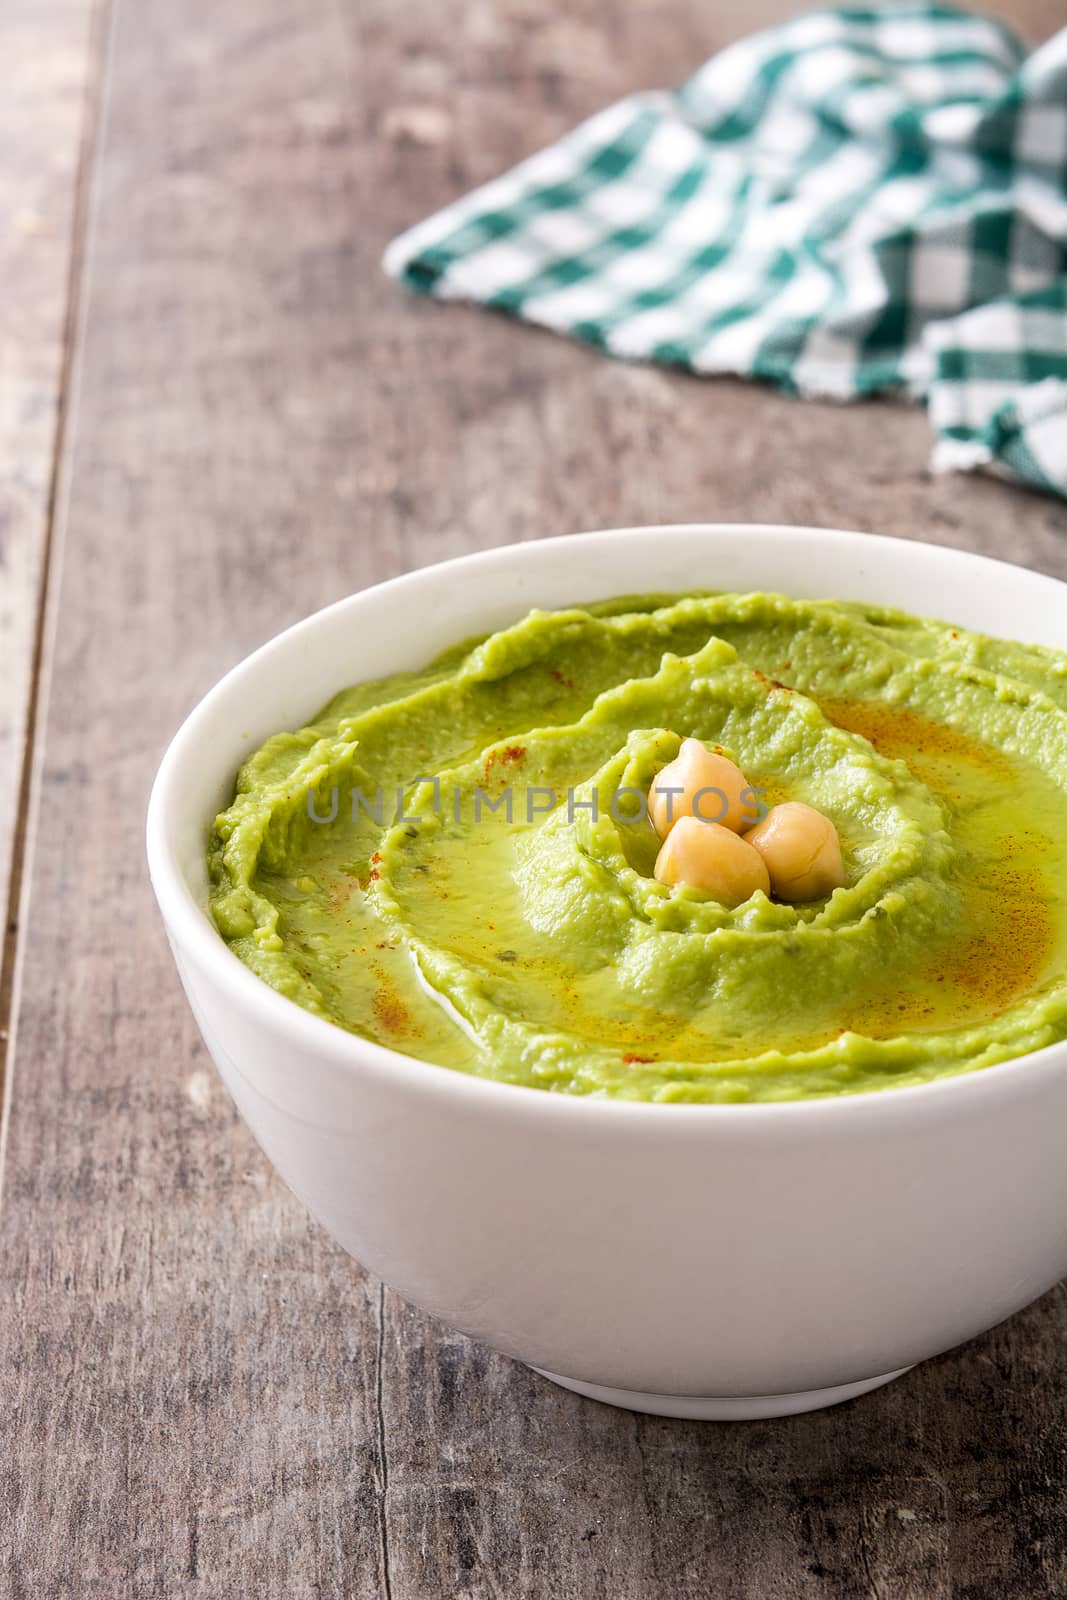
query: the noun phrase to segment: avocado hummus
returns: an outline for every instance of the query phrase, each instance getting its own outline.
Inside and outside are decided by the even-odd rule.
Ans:
[[[793,1100],[916,1084],[1016,1057],[1067,1037],[1067,654],[998,640],[872,606],[755,594],[629,597],[591,607],[531,614],[507,629],[453,649],[424,669],[341,691],[308,727],[272,736],[240,770],[232,803],[215,821],[209,855],[213,917],[232,950],[269,985],[324,1019],[415,1057],[488,1078],[570,1093],[642,1100],[718,1103]],[[846,883],[822,901],[786,906],[758,890],[732,910],[687,885],[664,886],[651,876],[658,846],[642,797],[687,736],[729,753],[770,805],[800,800],[832,819],[841,841]]]

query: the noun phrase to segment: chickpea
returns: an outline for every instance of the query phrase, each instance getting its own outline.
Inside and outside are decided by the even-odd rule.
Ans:
[[[758,797],[739,768],[725,756],[712,752],[698,739],[688,737],[682,742],[678,756],[658,773],[650,789],[648,807],[653,826],[661,838],[666,838],[675,824],[684,817],[695,816],[705,824],[718,824],[738,834],[751,825],[758,812],[756,804]]]
[[[788,903],[799,903],[823,898],[845,883],[840,843],[833,822],[814,808],[799,802],[787,802],[773,808],[766,818],[745,834],[744,838],[761,856],[767,867],[774,896]]]
[[[661,847],[655,864],[654,877],[666,885],[683,883],[702,890],[729,907],[741,904],[758,889],[769,894],[770,884],[767,868],[760,854],[735,832],[719,824],[702,822],[690,814],[678,820]]]

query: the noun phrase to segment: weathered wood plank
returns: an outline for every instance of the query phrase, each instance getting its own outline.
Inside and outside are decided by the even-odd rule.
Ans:
[[[8,6],[0,17],[3,93],[0,97],[0,467],[0,906],[7,920],[0,942],[0,1083],[2,1087],[15,938],[27,753],[37,661],[41,591],[46,562],[58,420],[67,345],[80,159],[87,132],[89,97],[94,57],[92,21],[96,0],[42,0],[32,7]]]
[[[568,1396],[406,1308],[333,1248],[265,1165],[217,1085],[179,991],[141,869],[141,814],[164,739],[196,697],[239,655],[299,614],[400,568],[498,542],[615,523],[712,517],[834,522],[995,551],[1067,576],[1067,508],[993,483],[926,478],[927,425],[917,412],[803,405],[755,389],[621,367],[496,318],[407,301],[377,272],[381,246],[402,225],[629,88],[678,79],[719,42],[776,14],[771,1],[710,12],[701,0],[616,8],[591,0],[348,6],[119,0],[94,215],[80,386],[68,444],[64,571],[53,588],[53,647],[0,1236],[0,1509],[12,1596],[142,1597],[541,1596],[639,1600],[1042,1595],[1067,1588],[1067,1372],[1063,1289],[987,1337],[838,1412],[736,1429],[633,1418]]]

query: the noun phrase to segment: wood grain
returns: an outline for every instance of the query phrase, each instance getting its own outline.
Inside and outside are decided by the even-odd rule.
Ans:
[[[90,94],[94,71],[94,0],[42,0],[32,7],[8,6],[0,17],[0,55],[3,89],[0,99],[0,430],[0,906],[6,921],[0,941],[0,1085],[2,1089],[15,950],[36,681],[40,662],[41,601],[54,491],[60,414],[70,339],[74,256],[82,159],[90,124]]]
[[[1,1596],[21,1597],[285,1597],[714,1600],[972,1600],[1067,1594],[1067,1295],[1062,1288],[991,1334],[840,1411],[737,1428],[634,1417],[569,1396],[409,1309],[337,1250],[271,1173],[215,1080],[178,987],[142,870],[142,811],[159,752],[184,712],[227,666],[282,625],[355,587],[467,549],[598,525],[706,518],[809,521],[873,529],[994,552],[1067,577],[1067,507],[990,481],[928,478],[925,418],[902,408],[804,405],[755,388],[623,367],[498,318],[406,300],[377,271],[381,247],[400,227],[630,88],[679,79],[719,43],[791,7],[501,0],[323,3],[118,0],[92,214],[83,324],[64,466],[70,482],[50,595],[51,656],[0,1233]],[[1040,32],[1050,8],[1019,6]]]

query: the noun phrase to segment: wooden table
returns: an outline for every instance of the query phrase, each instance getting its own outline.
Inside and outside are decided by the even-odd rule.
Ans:
[[[788,1421],[735,1427],[641,1418],[575,1399],[409,1309],[336,1249],[267,1167],[216,1081],[180,991],[145,878],[141,828],[148,786],[166,740],[204,689],[254,645],[322,603],[401,570],[479,547],[596,526],[705,519],[785,520],[867,528],[992,552],[1067,577],[1067,506],[986,480],[927,475],[928,427],[920,411],[879,405],[833,410],[746,386],[625,367],[496,317],[409,301],[378,272],[381,248],[397,230],[630,89],[678,81],[721,42],[797,8],[787,0],[404,0],[111,0],[13,0],[0,17],[3,302],[0,308],[0,886],[10,904],[0,991],[8,1048],[0,1271],[0,1596],[127,1597],[603,1597],[607,1600],[1038,1597],[1067,1594],[1067,1299],[1062,1288],[992,1333],[848,1407]],[[1038,38],[1062,21],[1061,0],[1000,0]]]

